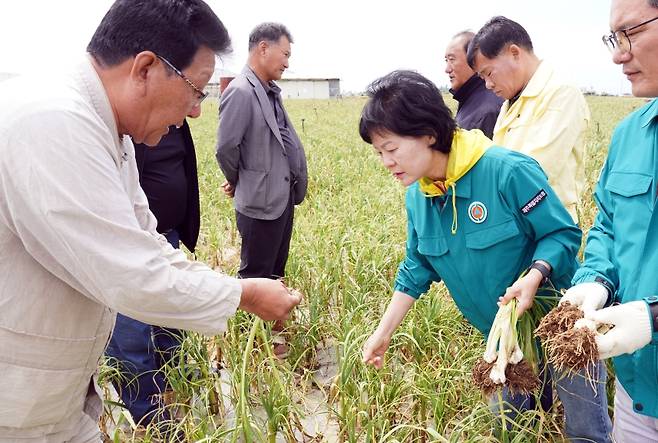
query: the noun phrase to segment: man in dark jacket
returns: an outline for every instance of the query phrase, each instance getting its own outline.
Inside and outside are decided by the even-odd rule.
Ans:
[[[135,157],[139,174],[140,184],[148,199],[150,209],[158,220],[157,231],[163,234],[174,248],[179,248],[181,241],[190,252],[194,252],[200,228],[200,208],[196,158],[194,146],[189,127],[186,121],[181,128],[171,126],[168,134],[162,138],[156,149],[142,144],[135,144]],[[164,408],[163,394],[168,388],[163,369],[166,363],[175,364],[174,358],[182,340],[182,334],[179,330],[149,325],[118,313],[114,331],[106,353],[115,360],[110,363],[116,365],[122,374],[120,380],[113,380],[115,387],[136,423],[145,426],[152,421],[161,421],[170,418]]]
[[[456,120],[459,126],[465,129],[481,129],[487,137],[492,138],[494,128],[503,100],[485,87],[485,83],[468,65],[466,55],[468,46],[474,36],[472,31],[464,31],[455,35],[446,48],[445,58],[446,64],[445,72],[449,75],[451,86],[450,92],[459,104],[456,116]]]

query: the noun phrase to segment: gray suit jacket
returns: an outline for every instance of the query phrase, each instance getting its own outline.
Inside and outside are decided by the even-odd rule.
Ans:
[[[278,218],[286,208],[292,187],[293,204],[300,204],[306,195],[308,178],[305,154],[301,143],[285,110],[285,118],[293,138],[298,142],[299,152],[291,158],[298,159],[293,170],[297,182],[291,184],[292,174],[286,152],[271,103],[260,81],[247,65],[239,76],[234,78],[221,96],[219,111],[218,141],[216,149],[216,156],[221,169],[229,183],[235,186],[234,206],[237,211],[252,218],[271,220]]]

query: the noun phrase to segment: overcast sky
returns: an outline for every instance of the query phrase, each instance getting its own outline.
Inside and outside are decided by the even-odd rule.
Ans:
[[[630,88],[619,67],[612,64],[608,52],[601,42],[601,36],[607,31],[610,0],[566,0],[540,1],[508,0],[406,1],[362,0],[307,1],[209,0],[208,2],[227,27],[232,37],[234,52],[217,66],[238,73],[245,61],[248,33],[255,25],[263,21],[278,21],[287,25],[295,39],[288,77],[339,77],[342,91],[363,91],[370,81],[394,69],[403,68],[417,70],[442,86],[449,83],[444,71],[444,49],[451,36],[464,29],[476,30],[494,15],[504,15],[522,24],[529,32],[539,57],[551,62],[564,77],[580,87],[618,94],[629,92]],[[22,0],[0,2],[0,72],[20,73],[38,71],[47,79],[49,73],[57,70],[83,52],[94,30],[111,4],[112,0]]]

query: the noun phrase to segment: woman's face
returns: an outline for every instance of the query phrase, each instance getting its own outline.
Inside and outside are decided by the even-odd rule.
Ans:
[[[372,133],[371,139],[373,146],[384,166],[405,186],[409,186],[422,177],[429,177],[433,179],[440,179],[436,175],[436,156],[442,154],[438,151],[434,150],[429,146],[435,142],[434,137],[428,136],[414,137],[402,136],[386,131]]]

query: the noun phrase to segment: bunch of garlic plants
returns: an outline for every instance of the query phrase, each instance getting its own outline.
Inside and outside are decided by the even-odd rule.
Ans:
[[[541,309],[539,304],[524,315],[524,321],[520,321],[517,310],[517,302],[515,298],[507,304],[500,306],[493,323],[489,334],[485,351],[482,358],[478,361],[473,369],[473,381],[483,391],[486,396],[490,396],[501,387],[506,386],[513,394],[529,394],[535,391],[539,386],[539,381],[537,377],[537,355],[534,349],[532,331],[534,327],[533,318],[538,314],[531,311]],[[522,349],[528,350],[525,357]],[[523,339],[524,343],[520,343],[519,339]]]

